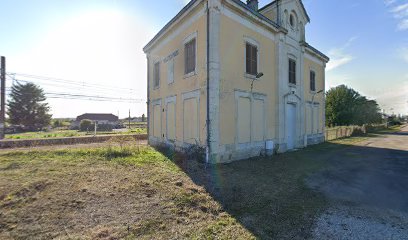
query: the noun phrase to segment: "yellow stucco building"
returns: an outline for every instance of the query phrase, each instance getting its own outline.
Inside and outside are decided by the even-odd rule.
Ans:
[[[283,152],[324,141],[325,118],[325,104],[323,91],[325,87],[325,67],[329,58],[308,44],[305,38],[305,25],[311,21],[301,0],[282,0],[274,1],[258,10],[258,0],[249,0],[245,3],[239,0],[192,0],[145,46],[144,51],[147,55],[148,69],[148,127],[149,141],[150,145],[165,144],[180,149],[198,145],[207,149],[207,160],[213,163],[228,162],[272,152]]]

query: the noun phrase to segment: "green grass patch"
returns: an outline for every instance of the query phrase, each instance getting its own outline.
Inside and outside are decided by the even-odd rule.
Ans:
[[[53,130],[51,131],[29,132],[14,134],[6,134],[5,138],[8,139],[40,139],[55,138],[76,137],[94,135],[94,132],[90,131],[91,132],[83,132],[76,130]],[[146,134],[148,129],[144,128],[133,128],[131,129],[126,129],[122,131],[99,131],[95,134],[100,135],[118,135],[118,134],[122,135],[141,134]]]

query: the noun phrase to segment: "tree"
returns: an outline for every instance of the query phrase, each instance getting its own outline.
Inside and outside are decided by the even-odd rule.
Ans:
[[[79,127],[80,131],[88,131],[93,129],[94,128],[94,124],[91,120],[87,119],[83,119],[82,121],[81,119],[80,125]]]
[[[331,89],[327,92],[326,97],[326,123],[328,126],[351,125],[359,125],[377,123],[381,123],[381,113],[379,108],[377,102],[373,100],[369,100],[365,97],[361,95],[355,90],[344,85],[339,86]]]
[[[55,121],[54,119],[53,126],[55,128],[62,127],[62,121],[58,119],[56,119]]]
[[[360,94],[352,89],[344,85],[339,86],[331,89],[327,92],[326,97],[326,117],[327,125],[331,126],[338,125],[351,125],[353,121],[353,117],[356,110],[356,104],[357,100],[360,96]]]
[[[8,109],[7,113],[9,118],[9,122],[12,124],[25,126],[29,130],[35,131],[50,125],[51,119],[52,114],[49,114],[50,108],[46,102],[46,98],[44,93],[42,89],[36,85],[32,83],[22,84],[18,83],[13,85],[11,90],[10,99],[8,103]]]

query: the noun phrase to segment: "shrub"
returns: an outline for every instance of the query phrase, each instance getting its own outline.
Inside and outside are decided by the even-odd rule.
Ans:
[[[112,131],[113,127],[111,124],[98,124],[97,127],[97,131]]]
[[[94,125],[92,121],[88,119],[83,119],[85,120],[81,120],[79,128],[80,131],[88,131],[93,129]]]

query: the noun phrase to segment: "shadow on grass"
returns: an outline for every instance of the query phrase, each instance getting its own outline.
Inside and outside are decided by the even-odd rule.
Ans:
[[[323,195],[307,187],[304,180],[309,175],[325,167],[325,157],[316,158],[316,153],[328,157],[327,151],[335,151],[345,147],[337,144],[326,143],[321,145],[311,147],[300,151],[283,154],[271,157],[259,157],[227,164],[209,165],[192,160],[188,161],[176,157],[174,161],[198,185],[202,185],[221,206],[257,237],[263,239],[287,239],[308,238],[316,215],[326,208],[327,202]]]
[[[316,217],[329,206],[329,201],[323,187],[332,180],[330,176],[336,176],[336,174],[317,175],[317,173],[333,170],[333,165],[337,167],[339,178],[332,177],[334,181],[339,181],[337,187],[343,184],[346,192],[348,187],[353,187],[353,175],[358,171],[370,171],[364,168],[370,166],[370,162],[360,166],[353,161],[358,158],[364,162],[365,154],[377,157],[380,162],[382,157],[394,154],[408,156],[406,151],[397,151],[390,153],[388,149],[374,149],[367,147],[352,146],[347,143],[337,143],[329,142],[293,152],[270,157],[259,157],[227,164],[209,165],[192,160],[182,160],[183,158],[175,156],[175,162],[195,183],[204,187],[223,208],[259,239],[306,239],[311,237],[314,222]],[[321,176],[315,185],[310,184],[309,180],[313,176]],[[360,187],[372,191],[371,185]],[[391,178],[386,184],[396,180]],[[349,182],[343,182],[349,177]],[[356,171],[355,167],[362,167]],[[380,165],[371,165],[375,168]],[[341,169],[347,172],[342,173]]]

